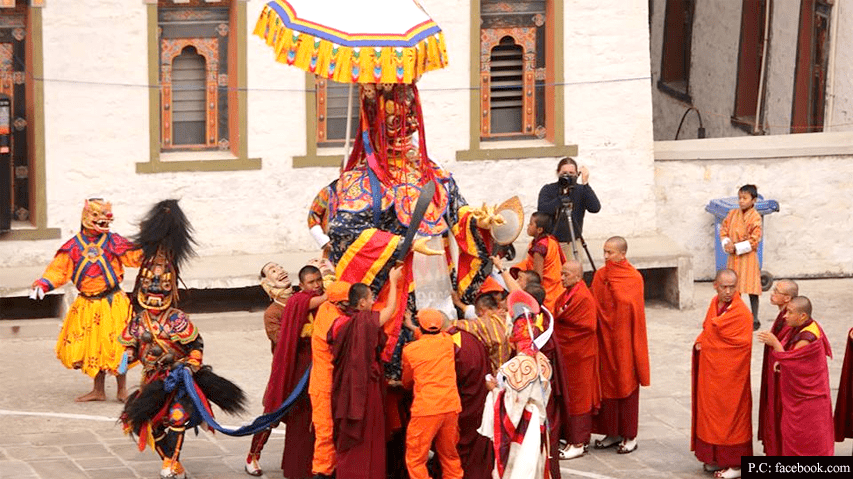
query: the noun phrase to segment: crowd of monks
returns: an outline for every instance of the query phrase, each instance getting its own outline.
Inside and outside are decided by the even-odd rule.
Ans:
[[[484,429],[502,406],[489,399],[500,378],[512,375],[525,361],[539,361],[542,407],[541,472],[532,467],[529,477],[560,477],[559,460],[580,457],[591,447],[627,454],[637,450],[639,389],[651,383],[645,318],[643,278],[627,259],[628,244],[623,237],[612,237],[604,243],[605,264],[594,273],[590,288],[584,280],[582,263],[566,258],[555,238],[543,232],[549,227],[534,214],[527,231],[533,237],[526,257],[509,269],[499,257],[491,257],[495,272],[483,284],[473,305],[458,304],[461,319],[451,321],[439,311],[423,310],[403,321],[416,338],[401,350],[402,379],[389,379],[382,354],[387,326],[397,308],[400,268],[392,268],[388,280],[392,290],[380,304],[366,285],[335,280],[328,271],[309,265],[299,271],[299,290],[274,303],[267,322],[274,322],[273,365],[264,400],[265,412],[274,411],[308,374],[308,394],[301,397],[282,420],[287,425],[282,467],[285,478],[383,479],[387,477],[508,478],[526,440],[524,415],[505,410],[507,424],[493,424],[494,434]],[[791,280],[777,281],[770,301],[780,309],[772,328],[757,334],[764,347],[757,435],[767,455],[833,455],[835,441],[853,436],[853,367],[848,353],[833,420],[826,356],[832,357],[826,335],[811,315],[812,305]],[[737,273],[726,268],[715,276],[713,298],[693,348],[691,450],[714,477],[740,477],[741,456],[753,456],[752,403],[750,372],[754,317],[737,292]],[[539,304],[525,334],[506,298],[516,292],[528,294]],[[254,436],[245,472],[260,476],[259,458],[270,431]],[[278,265],[268,264],[262,276],[281,274]],[[590,444],[592,433],[604,436]],[[528,342],[515,338],[518,329]]]

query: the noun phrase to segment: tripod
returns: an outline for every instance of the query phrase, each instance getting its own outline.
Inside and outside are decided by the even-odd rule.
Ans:
[[[576,234],[576,229],[573,218],[573,203],[570,195],[573,190],[574,185],[561,189],[560,195],[561,205],[557,210],[556,219],[554,227],[554,231],[556,232],[561,221],[567,222],[570,234],[570,242],[573,259],[580,261],[580,257],[577,248],[576,239],[579,239],[590,263],[593,272],[596,272],[596,267],[586,242],[582,235],[579,233]]]

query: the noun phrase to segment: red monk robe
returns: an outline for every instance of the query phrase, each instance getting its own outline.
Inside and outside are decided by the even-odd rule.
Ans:
[[[457,448],[464,473],[463,479],[490,479],[494,463],[494,451],[492,441],[476,432],[480,426],[487,394],[485,376],[491,373],[490,361],[483,343],[473,334],[455,327],[448,329],[455,346],[455,364],[457,387],[463,410],[459,413],[459,439]]]
[[[571,444],[589,443],[592,427],[592,416],[599,409],[601,398],[601,389],[599,375],[597,327],[597,310],[594,298],[582,279],[564,293],[557,301],[557,310],[554,333],[560,352],[569,372],[567,383],[569,405],[567,414],[563,419],[563,437]]]
[[[541,276],[541,284],[546,293],[546,298],[543,304],[550,311],[554,311],[557,299],[564,290],[561,280],[562,265],[566,262],[566,258],[556,238],[551,235],[546,234],[531,241],[527,256],[520,262],[512,267],[513,277],[517,276],[518,271],[534,270],[534,254],[539,254],[545,259]]]
[[[721,305],[717,296],[712,300],[703,323],[703,330],[694,342],[701,348],[693,350],[692,385],[692,416],[691,449],[702,463],[727,468],[741,466],[741,456],[753,456],[751,415],[752,403],[750,380],[750,366],[752,346],[752,313],[739,296],[735,294],[729,306]]]
[[[597,270],[594,276],[591,292],[596,301],[598,318],[598,350],[602,399],[600,412],[594,419],[593,432],[610,436],[620,436],[631,439],[637,436],[639,393],[639,385],[648,386],[650,382],[650,371],[644,305],[644,286],[642,276],[627,260],[606,262],[604,267]]]
[[[767,392],[768,382],[773,379],[773,365],[769,358],[772,347],[768,345],[764,345],[759,402],[759,407],[757,439],[763,442],[765,455],[767,454],[768,448],[767,442],[774,440],[771,438],[765,438],[767,415],[768,391]],[[778,338],[782,337],[790,328],[785,322],[785,316],[786,310],[784,307],[777,316],[770,330]]]
[[[282,319],[274,353],[270,376],[263,400],[264,412],[271,412],[277,409],[291,393],[311,363],[311,336],[308,330],[315,310],[309,310],[309,302],[317,293],[301,291],[292,295],[288,301],[282,314]],[[314,440],[311,424],[312,411],[308,394],[303,394],[283,419],[286,429],[285,442],[282,460],[283,476],[289,479],[299,479],[311,477]]]
[[[842,442],[847,438],[853,437],[853,336],[853,328],[847,333],[847,344],[838,389],[834,419],[835,439],[836,442]]]
[[[350,479],[385,479],[386,467],[386,437],[385,432],[383,372],[379,358],[380,352],[385,344],[386,338],[379,323],[379,311],[360,311],[351,317],[342,316],[334,321],[326,338],[333,355],[333,386],[332,407],[337,465],[336,477]]]
[[[834,456],[833,425],[827,357],[832,357],[829,341],[818,323],[811,319],[798,328],[789,328],[779,340],[784,346],[785,352],[771,351],[769,360],[778,371],[774,380],[768,382],[768,411],[765,434],[765,445],[767,456]],[[794,350],[793,346],[802,339],[810,340],[809,344]]]

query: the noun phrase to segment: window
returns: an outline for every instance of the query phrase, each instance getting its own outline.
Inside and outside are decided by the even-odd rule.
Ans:
[[[734,111],[732,122],[752,133],[758,133],[761,113],[758,109],[760,103],[761,81],[762,66],[765,58],[765,33],[767,0],[743,0],[742,11],[740,46],[738,65],[736,94]]]
[[[351,100],[352,110],[350,130],[351,145],[359,125],[360,97],[360,90],[357,84],[352,86],[352,98],[350,98],[350,85],[336,82],[318,77],[315,81],[316,89],[317,134],[316,139],[317,147],[343,147],[346,137],[347,113],[348,108],[347,101]]]
[[[229,150],[228,65],[228,42],[230,15],[230,0],[211,2],[204,0],[177,1],[171,0],[160,0],[158,10],[159,42],[160,48],[161,150],[186,149],[214,149]]]
[[[59,229],[47,228],[46,194],[45,185],[43,71],[42,36],[42,12],[43,0],[1,0],[0,5],[0,239],[9,240],[59,239]]]
[[[691,56],[691,50],[692,28],[695,0],[666,0],[663,47],[661,69],[658,84],[659,89],[677,98],[690,103],[689,88],[689,79]]]
[[[494,0],[481,0],[481,40],[480,84],[482,117],[480,127],[480,137],[484,140],[507,138],[545,138],[547,131],[545,121],[545,78],[546,2],[542,0],[531,0],[512,3]]]
[[[792,111],[791,133],[818,132],[823,131],[827,71],[828,67],[829,39],[829,27],[832,3],[828,0],[802,0],[799,27]]]
[[[261,169],[261,159],[248,157],[247,130],[246,0],[143,0],[147,3],[148,27],[148,83],[160,88],[149,88],[150,160],[136,164],[136,173],[151,173],[185,171],[228,171]]]

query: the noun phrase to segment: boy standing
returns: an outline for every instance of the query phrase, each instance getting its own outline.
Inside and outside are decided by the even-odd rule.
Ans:
[[[515,277],[517,275],[516,271],[533,270],[541,277],[541,286],[545,289],[546,297],[544,304],[549,311],[553,311],[557,299],[563,292],[561,281],[561,274],[562,266],[566,259],[559,243],[553,235],[547,233],[551,228],[551,216],[540,212],[534,212],[531,216],[527,232],[533,239],[530,244],[526,258],[512,268]]]
[[[426,465],[429,451],[434,439],[437,453],[445,479],[462,479],[463,473],[457,449],[459,438],[458,416],[462,409],[456,382],[454,344],[450,335],[442,331],[445,320],[444,314],[436,310],[420,310],[417,317],[421,335],[419,339],[405,346],[402,353],[402,381],[405,388],[414,388],[414,399],[411,409],[411,419],[407,428],[406,447],[406,464],[411,479],[426,479],[430,478]]]
[[[762,223],[760,214],[754,208],[758,195],[756,185],[748,184],[740,188],[738,194],[739,207],[730,211],[720,227],[720,238],[723,249],[729,254],[726,268],[734,270],[738,277],[738,293],[745,293],[749,295],[753,319],[753,330],[757,330],[761,326],[758,318],[759,296],[762,290],[757,249],[762,236]]]

